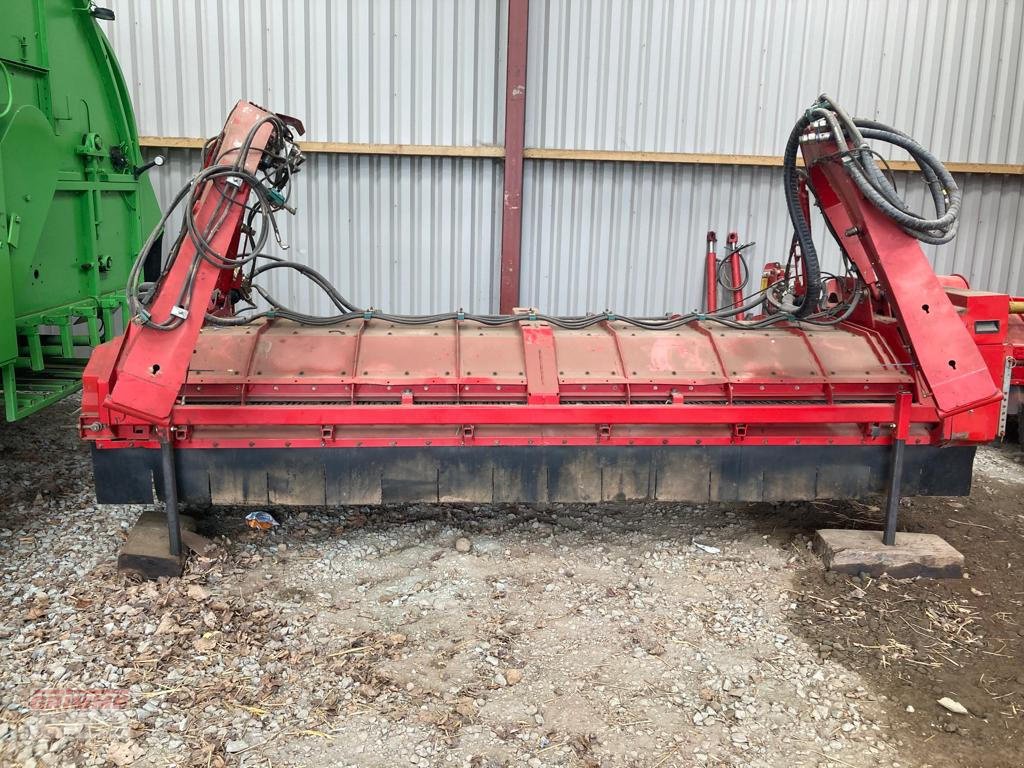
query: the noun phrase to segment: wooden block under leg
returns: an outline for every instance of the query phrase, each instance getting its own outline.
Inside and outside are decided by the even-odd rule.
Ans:
[[[149,510],[142,513],[130,533],[122,548],[118,558],[118,570],[125,573],[133,573],[147,579],[155,579],[162,576],[175,577],[182,575],[186,555],[176,556],[170,554],[166,517],[162,511]],[[180,523],[183,530],[195,531],[195,522],[192,517],[180,516]]]
[[[962,578],[965,557],[937,534],[897,532],[895,545],[883,545],[881,531],[834,529],[821,529],[816,532],[814,546],[828,570],[854,575],[865,573],[876,578],[885,573],[894,578]]]

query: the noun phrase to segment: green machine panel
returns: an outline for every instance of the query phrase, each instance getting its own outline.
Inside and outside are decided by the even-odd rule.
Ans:
[[[143,164],[134,116],[122,75],[89,0],[4,0],[0,41],[0,369],[5,417],[10,421],[29,414],[77,389],[87,350],[114,335],[129,269],[160,214],[149,178],[137,172]]]

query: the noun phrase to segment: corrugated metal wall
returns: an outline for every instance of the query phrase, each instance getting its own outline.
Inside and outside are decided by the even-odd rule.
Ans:
[[[784,261],[792,232],[783,199],[781,169],[756,167],[543,161],[528,163],[524,189],[523,286],[530,303],[563,313],[626,308],[656,314],[671,310],[701,309],[703,298],[703,259],[707,230],[717,229],[721,254],[726,231],[738,230],[742,242],[757,241],[747,256],[755,285],[765,261]],[[1024,291],[1024,187],[1019,176],[975,176],[960,178],[966,187],[959,237],[950,245],[924,247],[940,273],[962,273],[974,286],[1019,292]],[[914,209],[925,210],[926,190],[917,177],[897,173],[898,186]],[[817,219],[815,242],[823,245],[823,268],[839,269],[838,250]]]
[[[950,161],[1013,163],[1024,162],[1024,3],[995,0],[928,2],[924,0],[779,0],[775,2],[646,0],[642,2],[531,0],[526,146],[541,147],[778,155],[795,117],[822,90],[834,95],[855,112],[901,126]],[[114,1],[119,21],[107,26],[138,107],[141,134],[200,137],[217,132],[232,101],[244,96],[305,119],[311,140],[481,146],[502,144],[507,5],[497,0],[350,0],[197,0],[173,3]],[[523,302],[561,313],[604,308],[648,314],[700,304],[705,231],[736,229],[759,244],[751,255],[753,269],[784,256],[789,234],[777,168],[527,160],[524,174]],[[502,186],[500,160],[314,155],[299,180],[299,218],[286,229],[293,255],[324,271],[355,301],[407,312],[449,309],[496,310]],[[1019,176],[959,175],[966,197],[960,237],[954,245],[928,250],[940,271],[963,271],[977,287],[1024,292],[1024,178]],[[159,185],[164,201],[194,163],[196,154],[173,149]],[[292,304],[326,311],[326,303],[302,285],[284,282],[274,286]],[[924,207],[923,189],[915,185],[911,200]]]
[[[293,196],[299,207],[298,216],[279,215],[287,257],[314,266],[356,304],[423,314],[449,307],[488,313],[497,303],[497,245],[500,240],[501,165],[487,159],[369,156],[312,154],[296,178]],[[312,312],[329,313],[336,311],[321,291],[295,273],[281,270],[269,275],[268,286],[286,305]],[[175,160],[153,175],[159,200],[171,200],[200,163],[199,150],[167,150]],[[175,231],[181,220],[170,222]]]
[[[648,0],[626,3],[615,0],[537,0],[531,2],[527,132],[527,146],[737,154],[780,155],[796,117],[823,91],[837,98],[851,113],[897,125],[946,160],[1001,163],[1020,163],[1024,141],[1024,3],[1001,0],[775,0],[766,3],[740,0]]]
[[[204,137],[219,132],[229,107],[241,97],[305,120],[309,140],[378,143],[457,145],[501,145],[503,141],[506,5],[498,0],[353,1],[323,0],[118,0],[106,3],[117,11],[118,21],[105,26],[131,89],[142,135]]]

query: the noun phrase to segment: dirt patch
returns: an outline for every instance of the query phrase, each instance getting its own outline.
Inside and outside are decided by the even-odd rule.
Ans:
[[[802,572],[796,580],[798,615],[795,626],[824,659],[838,661],[870,681],[872,689],[886,693],[895,706],[890,711],[895,732],[913,746],[914,754],[927,765],[1021,766],[1024,762],[1024,585],[1024,454],[1014,443],[979,450],[972,495],[964,499],[907,499],[901,514],[901,530],[937,532],[965,555],[969,579],[947,581],[870,579],[835,576],[812,567]],[[879,528],[882,520],[877,506],[843,504],[820,508],[812,515],[788,513],[782,517],[793,526]],[[944,696],[960,702],[971,714],[952,714],[935,703]]]
[[[826,766],[1018,765],[1021,664],[1019,555],[1024,511],[1018,509],[1020,455],[1010,449],[983,452],[970,500],[915,500],[902,517],[907,529],[937,531],[966,553],[971,579],[953,583],[866,581],[826,576],[808,548],[816,526],[878,526],[878,510],[859,504],[702,507],[684,505],[448,506],[273,510],[281,525],[266,534],[245,528],[242,509],[218,509],[202,523],[219,547],[210,558],[192,558],[186,577],[146,585],[129,581],[114,570],[115,554],[140,507],[97,507],[91,494],[88,453],[74,436],[72,404],[64,404],[18,425],[0,425],[0,704],[0,762],[16,765],[343,766],[539,766],[663,768],[689,766]],[[32,691],[55,688],[124,690],[127,705],[115,711],[47,712],[33,705]],[[961,702],[972,714],[948,716],[934,702],[943,695]]]

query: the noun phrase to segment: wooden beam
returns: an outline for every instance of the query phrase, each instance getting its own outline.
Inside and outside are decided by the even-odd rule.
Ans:
[[[781,167],[783,162],[782,156],[760,155],[690,153],[567,149],[546,148],[527,148],[524,153],[526,159],[613,162],[637,162],[775,167]],[[975,163],[971,162],[945,162],[945,166],[952,173],[1024,175],[1024,164]],[[919,167],[911,160],[889,160],[889,166],[895,171],[916,171]]]
[[[168,148],[201,149],[207,140],[198,138],[172,137],[144,136],[140,136],[139,140],[141,147]]]
[[[504,148],[499,146],[467,146],[357,143],[300,141],[298,145],[304,152],[313,153],[406,156],[461,157],[476,158],[504,158]],[[177,148],[198,149],[203,147],[207,140],[197,138],[142,136],[139,143],[144,147],[161,148]]]
[[[761,155],[565,149],[551,148],[525,148],[522,155],[527,159],[538,160],[592,161],[601,162],[646,162],[650,163],[782,167],[782,156]],[[472,146],[381,144],[334,142],[298,142],[304,152],[369,155],[455,157],[504,159],[505,148],[496,146]],[[1024,164],[961,162],[945,162],[948,171],[957,173],[1024,176]],[[200,149],[204,144],[206,139],[196,138],[142,136],[139,141],[143,147],[158,148],[181,148]],[[917,169],[916,164],[908,160],[888,161],[894,171],[913,171]]]
[[[1003,164],[960,162],[948,162],[943,164],[951,172],[972,174],[1015,175],[1024,175],[1024,164]],[[890,165],[896,170],[902,170],[917,171],[917,165],[910,161],[899,161],[899,168],[890,160]]]
[[[782,166],[782,157],[734,154],[683,153],[669,152],[597,150],[562,149],[554,148],[527,148],[524,153],[526,158],[538,160],[560,160],[610,162],[643,162],[681,164],[737,165],[748,166]]]

